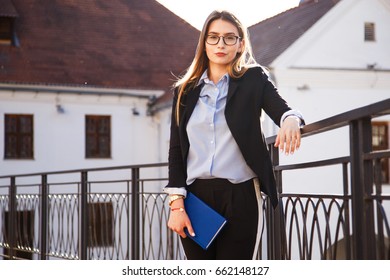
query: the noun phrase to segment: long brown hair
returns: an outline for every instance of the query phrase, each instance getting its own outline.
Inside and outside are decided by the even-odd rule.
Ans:
[[[177,126],[179,123],[179,117],[181,97],[189,90],[195,87],[201,76],[208,67],[209,61],[205,51],[205,39],[207,35],[210,24],[215,20],[220,19],[230,22],[236,27],[243,43],[243,47],[242,52],[238,53],[228,68],[228,75],[233,78],[238,78],[242,76],[248,68],[258,64],[256,62],[253,56],[251,44],[249,40],[249,35],[247,29],[242,24],[231,12],[225,11],[213,11],[206,20],[203,26],[199,39],[195,55],[193,60],[185,75],[178,80],[174,85],[178,89],[178,94],[175,113]]]

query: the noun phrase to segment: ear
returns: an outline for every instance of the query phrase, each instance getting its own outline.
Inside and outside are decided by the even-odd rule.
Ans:
[[[240,43],[240,45],[238,49],[237,53],[242,53],[245,47],[245,43],[244,40],[241,40]]]

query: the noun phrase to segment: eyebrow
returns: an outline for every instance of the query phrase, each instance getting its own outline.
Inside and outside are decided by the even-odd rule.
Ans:
[[[210,33],[209,31],[207,35],[218,35],[222,33],[214,32],[211,31]],[[232,35],[239,36],[237,35],[233,32],[227,32],[229,33],[224,33],[221,35]]]

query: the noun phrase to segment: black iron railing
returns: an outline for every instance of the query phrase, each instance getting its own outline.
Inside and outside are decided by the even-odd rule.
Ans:
[[[165,194],[160,191],[166,183],[167,163],[138,165],[4,176],[0,176],[0,259],[181,259],[185,258],[177,235],[168,230],[166,225],[169,213]],[[287,165],[279,165],[279,153],[272,145],[276,137],[267,138],[275,168],[280,204],[274,211],[268,201],[264,204],[266,224],[258,258],[278,259],[388,259],[390,255],[388,214],[390,207],[390,195],[382,193],[381,162],[390,158],[390,150],[372,152],[371,119],[384,115],[390,115],[390,98],[383,101],[308,125],[303,130],[303,136],[308,137],[343,127],[349,127],[350,154],[342,157]],[[308,174],[313,170],[325,166],[339,166],[342,173],[342,181],[336,183],[343,187],[340,194],[287,193],[283,188],[282,179],[286,172],[302,170]]]
[[[166,197],[161,191],[167,180],[154,174],[166,174],[167,164],[150,164],[81,170],[28,174],[1,177],[0,192],[0,257],[6,258],[39,259],[183,259],[177,238],[166,227],[167,216],[169,212],[165,203]],[[141,178],[141,171],[146,175]]]
[[[349,155],[343,157],[283,166],[279,165],[279,153],[272,147],[275,137],[267,138],[273,159],[280,197],[279,207],[274,211],[268,211],[269,238],[268,243],[268,256],[272,259],[288,259],[292,258],[309,259],[390,259],[390,246],[389,241],[390,231],[387,214],[390,210],[390,194],[382,194],[381,161],[388,160],[390,156],[390,150],[378,151],[372,151],[372,119],[386,115],[390,115],[390,99],[360,108],[303,127],[303,137],[307,137],[344,127],[349,127]],[[297,194],[284,192],[282,181],[283,173],[293,170],[304,169],[309,173],[312,169],[325,166],[339,166],[342,173],[342,194],[338,195],[324,194]],[[333,139],[334,145],[338,144],[341,139]]]

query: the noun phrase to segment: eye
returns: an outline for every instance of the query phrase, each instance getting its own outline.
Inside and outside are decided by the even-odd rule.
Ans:
[[[235,42],[236,38],[236,37],[232,35],[229,35],[225,37],[225,40],[229,42]]]

